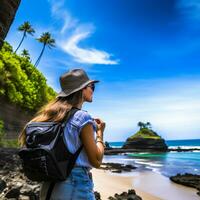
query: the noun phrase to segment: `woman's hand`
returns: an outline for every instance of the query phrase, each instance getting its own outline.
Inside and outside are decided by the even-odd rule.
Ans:
[[[97,127],[97,132],[100,131],[101,131],[102,135],[104,131],[106,125],[105,122],[103,122],[100,118],[96,118],[93,120],[95,120]]]

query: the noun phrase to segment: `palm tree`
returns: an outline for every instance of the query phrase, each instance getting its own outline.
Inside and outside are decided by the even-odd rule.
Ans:
[[[46,32],[42,34],[40,38],[37,38],[38,41],[42,43],[43,43],[43,47],[41,52],[38,58],[35,63],[35,66],[39,66],[38,65],[44,52],[46,46],[48,46],[51,50],[51,47],[55,47],[55,41],[52,37],[51,39],[51,34],[48,32]]]
[[[23,57],[28,59],[29,61],[30,59],[30,55],[28,51],[29,50],[24,49],[21,54],[22,56]]]
[[[23,36],[18,46],[15,51],[15,54],[21,45],[24,39],[27,35],[28,34],[33,35],[35,32],[35,30],[33,29],[28,21],[24,22],[21,26],[19,26],[18,30],[23,32]]]
[[[140,128],[140,129],[144,128],[144,123],[142,122],[138,122],[138,124],[137,124]]]
[[[146,128],[151,129],[151,123],[149,122],[146,123]]]

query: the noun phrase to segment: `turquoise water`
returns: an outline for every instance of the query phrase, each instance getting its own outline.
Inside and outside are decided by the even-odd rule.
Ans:
[[[191,139],[189,140],[166,140],[166,145],[167,143],[168,147],[191,147],[189,148],[195,147],[199,147],[200,149],[200,139]],[[109,142],[109,144],[113,147],[119,147],[123,146],[124,142]]]
[[[123,155],[108,155],[104,156],[104,162],[116,162],[126,164],[130,164],[134,165],[138,167],[138,170],[150,170],[155,171],[161,173],[166,176],[170,176],[175,175],[178,173],[187,173],[200,174],[200,140],[172,140],[170,141],[166,141],[167,145],[171,148],[175,147],[188,148],[198,148],[199,150],[199,151],[183,152],[178,152],[156,153],[131,153]],[[123,142],[111,142],[110,145],[114,147],[121,147],[123,144]]]

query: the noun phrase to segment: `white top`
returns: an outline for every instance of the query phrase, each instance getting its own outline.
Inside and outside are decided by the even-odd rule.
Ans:
[[[69,150],[71,153],[75,153],[82,144],[82,143],[79,136],[80,136],[81,129],[87,124],[90,123],[92,124],[94,131],[94,137],[95,139],[95,134],[96,128],[97,130],[96,124],[92,118],[87,112],[88,111],[78,110],[69,120],[64,130],[64,134],[66,142],[67,145]],[[92,166],[89,161],[86,153],[84,147],[83,147],[76,161],[76,165],[81,166],[92,168]]]

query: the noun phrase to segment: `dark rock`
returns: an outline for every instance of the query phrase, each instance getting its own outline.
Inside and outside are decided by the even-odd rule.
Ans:
[[[168,148],[166,144],[164,139],[160,139],[144,138],[137,138],[129,139],[129,137],[125,143],[122,148],[125,149],[134,149],[136,151],[159,151],[164,152],[168,150]]]
[[[95,197],[96,200],[101,200],[101,196],[99,192],[95,191],[94,193]]]
[[[195,151],[200,151],[200,149],[198,148],[187,148],[187,149],[183,147],[184,148],[178,148],[180,147],[176,148],[169,148],[168,151],[173,151],[182,152]]]
[[[113,148],[109,146],[111,145],[106,141],[105,142],[105,150],[109,150]]]
[[[119,169],[117,170],[113,170],[110,172],[117,173],[121,173],[123,171]]]
[[[13,21],[17,10],[21,0],[1,0],[0,5],[1,3],[0,10],[0,48],[2,47],[3,41],[4,40],[11,25]]]
[[[129,190],[127,191],[129,192],[123,192],[120,194],[118,194],[116,193],[113,198],[111,195],[108,199],[111,200],[142,200],[142,198],[135,193],[135,190],[131,189]]]
[[[4,123],[5,135],[5,139],[16,139],[26,123],[33,117],[34,113],[34,112],[25,111],[21,108],[18,106],[9,102],[7,99],[1,97],[0,100],[0,106],[1,104],[0,113],[0,119],[7,123]]]
[[[135,195],[135,193],[136,195],[135,190],[131,189],[129,191],[128,189],[128,194],[132,194]]]
[[[5,195],[6,198],[14,198],[18,199],[18,198],[20,194],[20,187],[15,187],[13,188],[12,188],[9,190],[8,191]]]
[[[2,180],[0,180],[0,194],[6,187],[6,182]]]
[[[13,148],[0,148],[0,165],[2,166],[0,169],[0,180],[4,181],[6,183],[6,187],[4,187],[3,181],[2,184],[2,189],[0,193],[0,199],[8,199],[14,198],[12,199],[27,200],[39,200],[39,195],[40,185],[36,182],[31,181],[26,178],[21,172],[22,166],[21,168],[21,163],[17,155],[18,150]]]
[[[131,150],[135,149],[135,151],[151,151],[149,152],[155,151],[164,152],[168,150],[168,148],[166,144],[164,139],[161,138],[156,132],[151,129],[151,127],[147,126],[147,123],[138,122],[140,123],[140,129],[133,135],[128,138],[122,148],[123,149],[131,149]],[[142,127],[141,125],[142,123]]]
[[[20,191],[20,192],[22,195],[31,196],[35,196],[35,192],[34,191],[35,187],[34,186],[26,185],[24,186],[23,187]],[[37,188],[37,185],[36,186]]]
[[[100,169],[109,170],[110,170],[115,173],[121,173],[123,171],[131,171],[132,169],[136,169],[136,167],[131,165],[126,165],[118,163],[102,163],[101,167],[100,168]]]
[[[171,176],[170,179],[172,181],[179,184],[195,188],[198,190],[197,194],[200,195],[200,175],[191,174],[185,173],[187,174],[178,174],[175,176]]]

